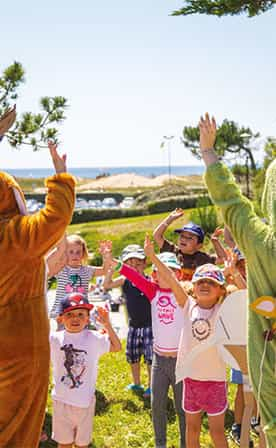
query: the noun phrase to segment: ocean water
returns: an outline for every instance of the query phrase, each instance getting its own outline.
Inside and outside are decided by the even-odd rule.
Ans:
[[[106,174],[113,175],[127,173],[134,173],[138,175],[149,177],[154,177],[169,173],[168,166],[129,166],[127,167],[98,167],[76,168],[70,168],[69,171],[77,177],[93,179],[100,175]],[[16,177],[31,178],[42,178],[50,176],[53,174],[53,169],[37,168],[29,168],[24,169],[5,169],[5,171]],[[197,175],[201,175],[204,170],[204,166],[171,166],[171,174],[176,176]]]

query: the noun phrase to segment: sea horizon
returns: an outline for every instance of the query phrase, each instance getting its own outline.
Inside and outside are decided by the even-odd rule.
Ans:
[[[177,176],[200,175],[204,173],[204,166],[194,165],[184,166],[176,165],[170,167],[170,172],[168,166],[136,166],[114,167],[71,167],[68,171],[76,177],[93,179],[98,176],[107,175],[112,175],[130,173],[135,173],[135,174],[147,177],[155,177],[160,175],[169,174]],[[43,178],[53,175],[53,168],[23,168],[13,169],[6,168],[5,171],[14,176],[20,178]]]

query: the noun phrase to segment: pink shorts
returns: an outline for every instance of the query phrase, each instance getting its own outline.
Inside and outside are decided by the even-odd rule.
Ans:
[[[227,383],[223,381],[204,381],[194,380],[190,378],[186,378],[183,382],[183,401],[182,406],[185,412],[194,413],[206,412],[209,416],[213,416],[221,414],[225,412],[228,406],[227,397]]]
[[[87,446],[91,442],[91,438],[93,426],[93,420],[96,400],[94,398],[91,404],[88,408],[82,408],[66,404],[57,400],[53,400],[53,404],[52,439],[61,444],[70,444],[74,443],[79,446]]]

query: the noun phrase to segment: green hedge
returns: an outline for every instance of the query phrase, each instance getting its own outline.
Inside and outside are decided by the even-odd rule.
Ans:
[[[174,196],[168,198],[150,202],[147,205],[147,207],[149,214],[153,214],[157,213],[168,212],[172,211],[176,208],[180,208],[185,209],[194,208],[198,199],[198,196]]]
[[[127,209],[114,208],[98,209],[90,209],[76,210],[73,215],[72,224],[75,224],[93,221],[105,220],[121,218],[148,215],[169,212],[177,208],[189,209],[197,206],[197,202],[200,196],[179,196],[171,197],[157,201],[148,202],[144,207],[134,207]]]
[[[140,216],[148,214],[147,208],[141,207],[137,207],[135,208],[123,209],[117,208],[95,209],[86,209],[78,210],[74,211],[73,218],[71,223],[74,224],[93,221],[97,221],[129,217]]]

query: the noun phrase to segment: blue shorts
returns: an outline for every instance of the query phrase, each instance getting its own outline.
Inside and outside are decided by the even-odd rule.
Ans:
[[[140,361],[142,354],[146,363],[150,365],[152,364],[153,348],[153,344],[152,327],[145,327],[139,328],[129,327],[127,339],[126,354],[127,361],[132,364]]]
[[[230,374],[230,382],[234,384],[243,384],[242,372],[239,370],[233,369],[232,367]]]

